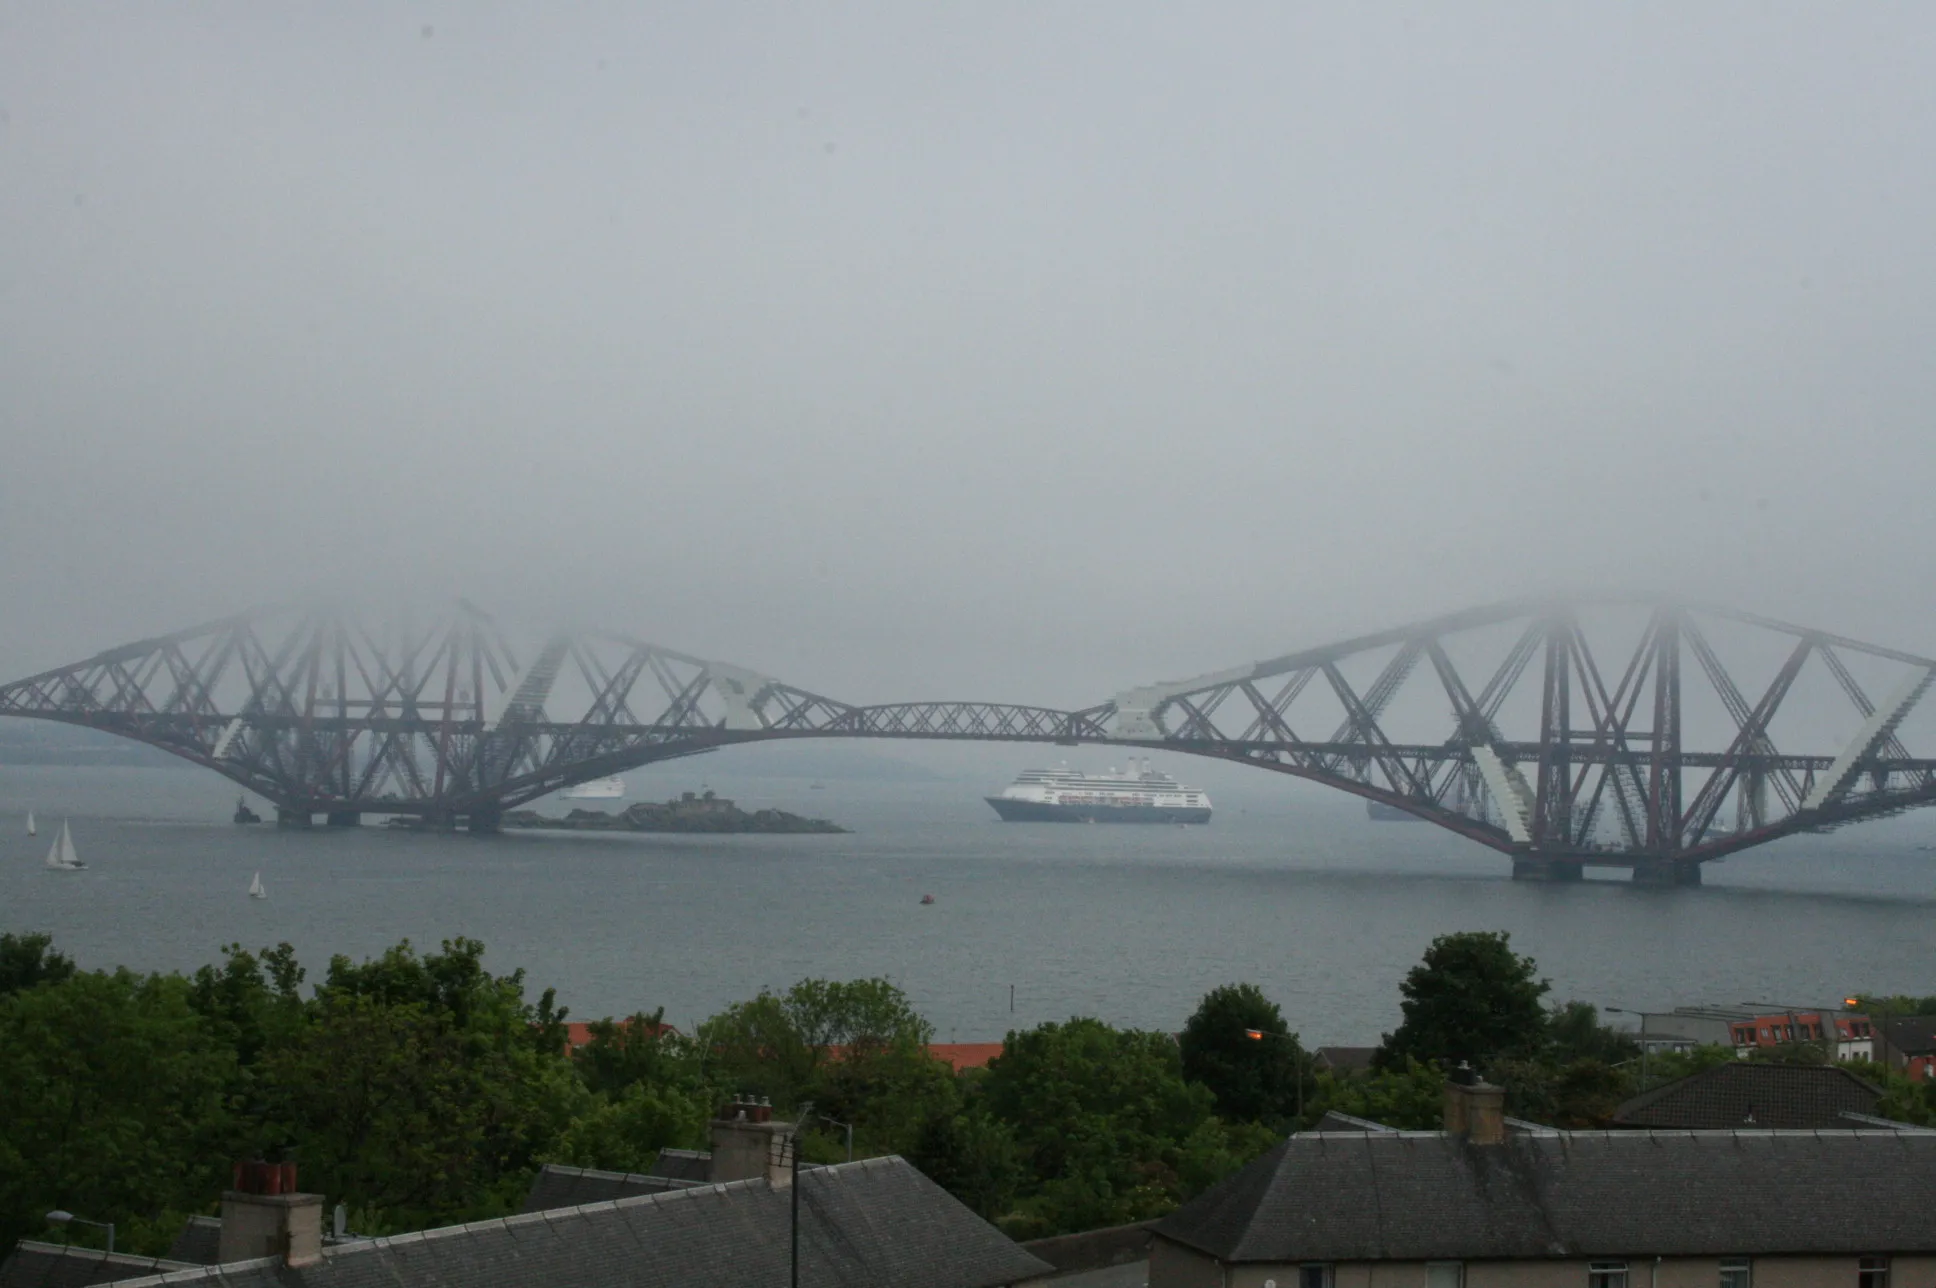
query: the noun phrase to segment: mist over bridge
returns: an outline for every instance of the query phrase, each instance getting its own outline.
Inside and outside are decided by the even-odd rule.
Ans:
[[[602,632],[556,632],[520,656],[499,624],[469,603],[414,620],[364,621],[331,611],[259,610],[133,643],[0,687],[0,714],[56,721],[132,738],[213,770],[274,803],[283,824],[354,823],[365,814],[413,815],[443,826],[494,831],[505,812],[579,781],[744,743],[796,738],[887,738],[1121,745],[1211,757],[1308,779],[1406,811],[1510,856],[1520,878],[1576,879],[1588,864],[1631,868],[1637,881],[1696,885],[1703,863],[1800,831],[1827,829],[1936,802],[1936,758],[1912,752],[1911,722],[1936,674],[1936,660],[1726,609],[1631,599],[1493,604],[1190,679],[1136,687],[1077,710],[962,700],[855,706],[749,669]]]

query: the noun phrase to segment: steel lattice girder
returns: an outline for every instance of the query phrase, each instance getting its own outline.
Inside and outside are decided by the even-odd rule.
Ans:
[[[426,619],[367,624],[336,614],[262,610],[122,647],[0,688],[0,713],[61,721],[135,738],[215,770],[291,811],[493,815],[559,788],[643,764],[758,740],[831,737],[1119,744],[1187,752],[1304,777],[1414,813],[1505,852],[1617,861],[1650,858],[1698,862],[1789,834],[1936,803],[1936,760],[1913,753],[1900,731],[1936,677],[1936,660],[1715,607],[1636,601],[1494,604],[1177,683],[1143,687],[1079,711],[975,701],[852,706],[758,673],[613,634],[553,634],[521,666],[496,622],[468,603]],[[1801,747],[1784,725],[1799,681],[1826,675],[1854,735]],[[1633,619],[1624,636],[1599,621],[1607,613]],[[1729,648],[1769,654],[1744,670]],[[1745,689],[1735,676],[1765,669],[1773,676]],[[1436,734],[1418,737],[1421,696]],[[1732,796],[1734,825],[1720,821]]]

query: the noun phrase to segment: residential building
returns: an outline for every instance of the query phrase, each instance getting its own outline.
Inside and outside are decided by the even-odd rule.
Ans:
[[[1336,1046],[1319,1046],[1313,1053],[1313,1062],[1316,1069],[1338,1075],[1350,1075],[1369,1071],[1378,1047]]]
[[[1148,1288],[1526,1288],[1531,1285],[1613,1288],[1746,1287],[1910,1288],[1936,1279],[1936,1133],[1891,1130],[1510,1132],[1499,1087],[1448,1085],[1445,1130],[1301,1133],[1154,1225]]]
[[[1799,1044],[1833,1045],[1835,1060],[1873,1059],[1875,1055],[1873,1024],[1867,1015],[1823,1010],[1784,1009],[1757,1013],[1730,1023],[1730,1037],[1738,1053],[1745,1056],[1757,1049]]]
[[[1927,1081],[1936,1070],[1936,1016],[1920,1015],[1882,1019],[1877,1025],[1880,1045],[1887,1063],[1917,1081]]]
[[[1686,1052],[1700,1046],[1734,1046],[1733,1024],[1751,1019],[1754,1012],[1748,1008],[1702,1005],[1678,1007],[1669,1012],[1621,1012],[1638,1020],[1638,1029],[1631,1034],[1647,1053]]]
[[[1873,1115],[1883,1094],[1880,1088],[1834,1065],[1794,1065],[1744,1061],[1723,1064],[1647,1090],[1617,1107],[1611,1121],[1618,1127],[1718,1130],[1754,1127],[1795,1130],[1846,1128],[1851,1125],[1848,1114]]]
[[[0,1288],[73,1288],[105,1282],[136,1288],[182,1285],[213,1288],[500,1288],[530,1284],[596,1288],[730,1288],[790,1281],[796,1217],[801,1288],[1001,1288],[1045,1279],[1055,1267],[1023,1249],[897,1156],[793,1171],[792,1127],[741,1105],[716,1124],[710,1154],[683,1152],[661,1163],[670,1171],[703,1164],[712,1181],[547,1168],[555,1196],[578,1200],[507,1218],[395,1236],[330,1243],[322,1231],[322,1196],[295,1191],[293,1164],[239,1166],[236,1189],[224,1195],[215,1265],[129,1258],[23,1243],[0,1268]],[[672,1185],[639,1193],[634,1181]]]

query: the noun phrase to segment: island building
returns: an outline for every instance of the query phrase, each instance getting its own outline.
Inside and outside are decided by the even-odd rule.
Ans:
[[[1936,1133],[1895,1125],[1800,1131],[1765,1129],[1572,1132],[1516,1126],[1504,1113],[1504,1090],[1473,1079],[1446,1084],[1442,1131],[1377,1130],[1378,1124],[1297,1134],[1153,1226],[1147,1288],[1760,1288],[1913,1288],[1936,1280]]]

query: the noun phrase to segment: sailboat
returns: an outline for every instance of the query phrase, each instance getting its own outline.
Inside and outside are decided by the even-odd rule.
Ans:
[[[260,872],[257,870],[248,891],[249,897],[253,899],[267,899],[266,891],[261,881]]]
[[[67,822],[63,821],[61,830],[46,859],[46,868],[57,870],[77,870],[84,869],[86,865],[78,859]]]
[[[33,812],[30,810],[27,816],[26,825],[27,834],[31,837],[37,835],[37,826]]]

